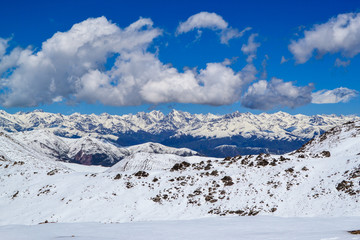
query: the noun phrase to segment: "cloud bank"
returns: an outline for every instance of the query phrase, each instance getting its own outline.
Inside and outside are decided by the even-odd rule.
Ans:
[[[295,57],[297,63],[304,63],[310,59],[315,52],[320,55],[328,53],[340,53],[346,57],[353,57],[360,53],[360,13],[349,13],[345,14],[340,14],[336,17],[332,18],[326,23],[314,25],[311,30],[304,31],[304,37],[292,42],[289,46],[289,49]]]
[[[103,17],[93,19],[89,19],[74,25],[68,32],[59,32],[43,43],[40,51],[36,52],[29,49],[14,49],[10,54],[2,56],[0,64],[2,79],[0,105],[7,107],[27,107],[53,103],[64,99],[68,101],[94,103],[98,102],[103,104],[116,106],[137,105],[148,103],[155,104],[173,102],[218,105],[230,104],[238,101],[245,85],[255,79],[256,69],[249,63],[242,71],[236,72],[224,63],[208,63],[206,69],[194,70],[188,70],[181,72],[168,64],[163,64],[155,54],[147,51],[148,46],[163,32],[159,29],[154,28],[151,19],[141,18],[123,30]],[[116,57],[115,63],[110,70],[105,70],[104,66],[110,57]],[[3,74],[9,70],[11,74]]]
[[[347,102],[356,97],[360,94],[359,93],[358,91],[342,87],[331,90],[321,90],[313,93],[312,96],[312,103],[319,104],[326,104],[344,102],[342,103]]]
[[[196,14],[189,17],[185,22],[181,22],[178,27],[176,31],[177,35],[185,33],[192,31],[196,29],[200,30],[201,29],[210,29],[214,31],[219,31],[221,43],[227,44],[230,39],[241,37],[247,31],[251,29],[250,27],[245,28],[242,32],[234,28],[229,27],[229,24],[219,15],[215,13],[201,12]]]
[[[241,50],[247,57],[247,63],[239,72],[232,69],[230,60],[219,62],[207,63],[205,69],[187,69],[181,71],[169,64],[161,62],[156,53],[149,52],[149,48],[154,40],[162,35],[162,30],[153,26],[152,20],[148,18],[141,18],[127,27],[121,28],[104,17],[90,18],[73,26],[69,31],[57,33],[43,43],[41,48],[37,51],[28,48],[24,49],[18,47],[8,50],[8,39],[0,39],[0,105],[6,107],[33,107],[42,104],[50,104],[55,102],[74,103],[85,102],[91,104],[97,103],[114,106],[122,106],[169,103],[173,102],[215,105],[227,105],[241,101],[242,105],[248,108],[266,110],[279,106],[284,106],[293,108],[310,103],[328,103],[345,102],[359,94],[354,90],[340,88],[336,91],[324,90],[312,94],[312,85],[300,87],[295,86],[293,82],[288,82],[275,78],[270,81],[263,80],[253,83],[257,78],[258,71],[253,63],[260,43],[254,41],[258,34],[250,34],[247,43],[242,45]],[[219,28],[229,29],[228,25],[221,21],[222,18],[215,18]],[[109,59],[115,61],[109,68]],[[262,61],[264,70],[266,62]]]
[[[274,78],[270,81],[261,80],[255,83],[250,86],[247,91],[242,98],[241,102],[243,106],[252,109],[267,110],[271,109],[275,107],[284,106],[292,108],[298,107],[304,105],[311,103],[312,98],[311,93],[313,89],[312,85],[301,87],[294,86],[292,82],[285,82],[280,79]]]

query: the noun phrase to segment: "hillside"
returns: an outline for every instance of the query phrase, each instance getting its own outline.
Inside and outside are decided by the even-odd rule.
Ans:
[[[120,147],[112,142],[91,137],[73,138],[66,138],[57,136],[49,130],[45,129],[14,133],[8,133],[7,135],[21,143],[31,148],[39,154],[51,158],[55,160],[86,165],[91,165],[112,166],[126,157],[139,152],[147,153],[168,154],[172,154],[182,156],[187,156],[200,155],[195,151],[184,148],[179,149],[165,146],[158,143],[148,143],[136,145],[129,147]]]
[[[36,224],[42,222],[118,222],[179,219],[191,219],[214,215],[225,216],[263,215],[295,217],[304,216],[360,216],[360,209],[358,203],[360,199],[360,122],[352,122],[333,128],[296,151],[283,155],[264,154],[249,156],[239,156],[225,159],[194,156],[188,157],[169,155],[159,155],[155,153],[135,153],[110,168],[103,168],[99,171],[82,166],[70,167],[74,164],[58,162],[40,155],[35,150],[6,134],[0,135],[0,213],[0,224]]]

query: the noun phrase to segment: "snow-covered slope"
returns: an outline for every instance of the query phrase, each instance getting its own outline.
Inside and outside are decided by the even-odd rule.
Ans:
[[[197,155],[199,154],[195,151],[185,148],[176,148],[168,147],[158,143],[154,143],[151,142],[132,146],[127,148],[131,153],[135,153],[144,152],[148,153],[165,154],[172,154],[180,156],[192,156]]]
[[[192,114],[174,110],[166,115],[158,111],[147,113],[141,112],[135,115],[131,114],[122,116],[105,114],[97,115],[84,115],[76,113],[67,115],[48,113],[37,110],[29,113],[20,112],[15,114],[9,114],[0,110],[0,129],[10,132],[29,131],[39,129],[46,129],[60,136],[72,137],[87,136],[115,141],[120,145],[127,146],[139,144],[146,142],[157,142],[169,146],[190,148],[208,156],[225,156],[229,153],[239,153],[243,154],[265,152],[282,153],[294,150],[308,140],[335,126],[346,122],[360,119],[356,116],[319,115],[312,116],[300,115],[292,115],[282,112],[271,114],[264,113],[257,115],[249,113],[235,113],[223,115],[203,114]],[[233,145],[237,147],[228,150],[216,147],[223,145]]]
[[[142,171],[161,170],[170,169],[173,165],[177,163],[181,163],[185,158],[175,155],[169,154],[158,154],[143,152],[138,152],[140,153],[135,153],[128,157],[127,157],[109,169],[108,172],[112,172],[135,171]]]
[[[198,153],[189,149],[183,148],[179,149],[165,146],[157,143],[147,143],[125,148],[120,147],[115,145],[111,142],[90,137],[74,138],[65,138],[57,136],[52,132],[47,129],[13,133],[8,133],[8,135],[25,145],[31,148],[41,154],[54,159],[63,161],[88,165],[94,165],[111,166],[128,156],[135,153],[145,152],[149,153],[168,154],[173,154],[181,156],[187,156],[198,155]]]
[[[46,158],[4,133],[0,137],[0,152],[2,156],[0,160],[0,224],[35,224],[46,221],[51,222],[118,222],[152,220],[188,219],[214,215],[252,215],[297,216],[360,216],[359,202],[360,198],[360,122],[337,126],[293,153],[282,155],[265,154],[218,159],[196,156],[188,157],[159,155],[152,153],[136,153],[125,162],[117,164],[103,172],[89,172],[85,170],[70,168],[65,164]]]

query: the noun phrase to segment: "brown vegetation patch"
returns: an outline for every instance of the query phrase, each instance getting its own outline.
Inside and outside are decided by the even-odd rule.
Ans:
[[[360,235],[360,230],[353,230],[351,231],[347,231],[351,234],[358,235]]]

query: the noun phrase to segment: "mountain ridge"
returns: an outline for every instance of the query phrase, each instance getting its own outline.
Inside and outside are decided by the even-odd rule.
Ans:
[[[5,135],[24,146],[29,147],[34,150],[39,154],[52,159],[59,161],[89,165],[99,165],[108,167],[113,165],[125,158],[133,154],[141,152],[146,153],[168,154],[172,154],[180,156],[187,156],[200,155],[195,151],[184,148],[174,148],[165,146],[158,143],[146,143],[129,147],[121,147],[117,146],[112,142],[103,139],[99,139],[87,136],[80,138],[66,138],[57,136],[52,132],[46,129],[14,133],[8,133]]]
[[[9,114],[4,111],[0,111],[0,129],[10,132],[19,132],[46,129],[59,136],[70,138],[77,138],[87,136],[102,139],[108,139],[122,146],[128,146],[150,142],[156,142],[171,147],[182,148],[180,147],[190,148],[204,155],[218,157],[240,154],[256,154],[263,152],[282,154],[296,149],[309,140],[334,126],[350,121],[359,120],[358,116],[315,115],[311,116],[298,114],[293,115],[283,112],[271,114],[264,113],[258,114],[236,112],[224,115],[204,114],[194,114],[173,110],[167,115],[155,110],[148,113],[140,112],[136,114],[112,115],[105,113],[98,115],[92,114],[88,115],[76,113],[69,115],[47,113],[40,110],[27,113],[20,112],[15,114]],[[215,148],[222,145],[233,145],[237,147],[227,150],[223,148]]]

